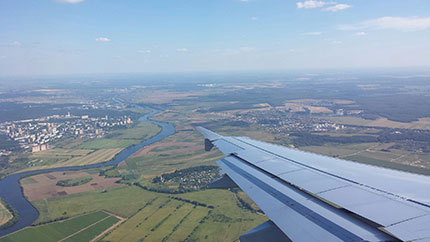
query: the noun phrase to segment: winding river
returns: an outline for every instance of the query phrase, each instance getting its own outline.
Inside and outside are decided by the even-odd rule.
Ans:
[[[10,175],[1,180],[0,181],[0,197],[17,211],[19,215],[19,221],[10,227],[5,229],[0,229],[0,237],[16,231],[31,225],[38,218],[39,214],[38,210],[25,198],[19,182],[21,178],[37,174],[58,171],[80,170],[85,169],[102,167],[111,165],[115,165],[126,159],[138,150],[145,146],[149,145],[162,140],[167,137],[175,133],[175,128],[172,124],[148,119],[149,117],[161,111],[152,108],[144,107],[149,110],[150,108],[151,112],[141,117],[138,121],[143,121],[155,124],[161,127],[161,131],[156,135],[136,145],[126,148],[116,155],[115,158],[107,162],[90,165],[82,166],[55,168],[24,172]]]

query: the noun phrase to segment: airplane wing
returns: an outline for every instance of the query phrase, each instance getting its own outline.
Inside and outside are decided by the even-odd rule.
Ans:
[[[197,130],[205,136],[205,149],[210,150],[214,145],[227,156],[217,162],[224,174],[224,178],[215,182],[213,187],[227,187],[236,184],[257,204],[270,220],[241,236],[241,241],[335,241],[430,241],[430,177],[353,162],[296,150],[243,137],[230,137],[222,136],[199,126]]]

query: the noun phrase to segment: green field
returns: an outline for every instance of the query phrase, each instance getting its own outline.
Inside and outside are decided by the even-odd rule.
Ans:
[[[103,191],[93,191],[49,198],[32,202],[35,207],[39,210],[40,214],[39,218],[35,221],[36,225],[38,223],[50,221],[65,216],[74,216],[98,210],[105,210],[123,217],[127,217],[132,215],[148,201],[149,201],[157,196],[157,194],[146,191],[135,186],[122,185],[115,187],[111,187]]]
[[[210,190],[179,195],[176,197],[183,197],[193,201],[198,201],[215,207],[211,208],[201,206],[197,206],[167,197],[160,196],[146,204],[138,213],[129,219],[122,225],[107,236],[103,241],[182,241],[188,238],[192,241],[206,238],[210,238],[210,241],[233,241],[237,239],[239,235],[245,232],[266,220],[265,216],[259,215],[248,210],[238,208],[234,194],[226,190]]]
[[[133,127],[112,132],[104,138],[87,141],[78,146],[78,148],[83,149],[106,149],[121,148],[125,148],[132,145],[137,144],[157,134],[161,129],[160,127],[154,124],[144,122],[140,122]]]
[[[13,216],[10,212],[6,207],[2,200],[0,198],[0,227],[4,224],[8,222]]]
[[[37,156],[31,156],[31,163],[32,167],[24,170],[24,171],[33,170],[53,168],[59,167],[76,166],[81,166],[109,161],[117,154],[123,149],[121,148],[114,148],[110,149],[88,150],[91,152],[84,153],[83,150],[71,150],[68,152],[76,154],[69,156],[51,156],[58,151],[54,149],[49,152],[45,153],[41,152],[37,153],[36,152]],[[83,155],[78,155],[79,152]],[[63,151],[62,154],[66,154]]]
[[[176,151],[176,149],[191,147],[191,148],[201,146],[202,142],[201,135],[196,131],[180,131],[175,134],[156,144],[162,145],[166,143],[173,145],[156,147],[151,149],[151,153],[148,153],[141,156],[129,158],[126,161],[126,166],[118,167],[117,170],[124,175],[128,173],[146,177],[150,177],[167,172],[171,172],[175,170],[189,167],[202,165],[215,164],[215,161],[221,158],[222,154],[215,149],[210,152],[205,152],[203,148],[195,150],[185,151]],[[180,143],[188,143],[186,145],[174,145]],[[188,141],[184,141],[185,137]]]
[[[213,236],[214,241],[236,240],[238,236],[266,220],[266,217],[240,207],[235,194],[227,190],[208,190],[177,195],[162,194],[143,190],[135,186],[122,185],[117,187],[108,188],[106,192],[94,191],[40,200],[33,203],[42,215],[35,223],[48,221],[65,216],[74,216],[102,209],[130,219],[109,234],[104,240],[109,241],[137,241],[145,237],[147,241],[161,241],[167,236],[166,241],[178,241],[188,237]],[[213,209],[173,199],[171,196],[187,199],[215,207]],[[213,215],[202,224],[201,221],[210,211]],[[230,228],[234,228],[234,231],[224,232]]]
[[[5,237],[0,238],[0,242],[20,242],[25,241],[40,242],[73,241],[89,241],[119,221],[119,219],[104,212],[99,211],[59,222],[51,223],[44,225],[26,228]]]

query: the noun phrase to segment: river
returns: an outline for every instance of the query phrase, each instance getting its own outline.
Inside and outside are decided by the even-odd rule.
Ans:
[[[36,221],[39,216],[39,212],[24,196],[19,182],[21,178],[37,174],[58,171],[80,170],[85,169],[102,167],[111,165],[115,165],[126,159],[138,150],[145,146],[149,145],[162,140],[167,137],[175,133],[175,128],[173,124],[151,120],[148,118],[161,111],[152,108],[144,107],[149,110],[150,108],[151,112],[141,117],[138,121],[143,121],[155,124],[161,127],[161,131],[156,135],[136,145],[126,148],[116,155],[115,158],[107,162],[84,166],[66,167],[24,172],[10,175],[1,180],[0,181],[0,197],[17,211],[19,215],[19,221],[10,227],[5,229],[0,229],[0,237],[19,230],[32,224]]]

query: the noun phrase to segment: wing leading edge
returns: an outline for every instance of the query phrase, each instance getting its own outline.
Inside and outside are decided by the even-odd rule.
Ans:
[[[268,234],[268,227],[273,226],[294,241],[430,241],[430,177],[392,170],[314,154],[287,148],[242,137],[230,137],[222,136],[199,126],[197,130],[205,136],[206,151],[215,146],[227,156],[217,162],[228,178],[240,187],[265,213],[272,222],[258,227],[247,234],[255,230]],[[273,237],[267,241],[277,241],[286,239]],[[243,241],[252,241],[247,238],[244,234]]]

